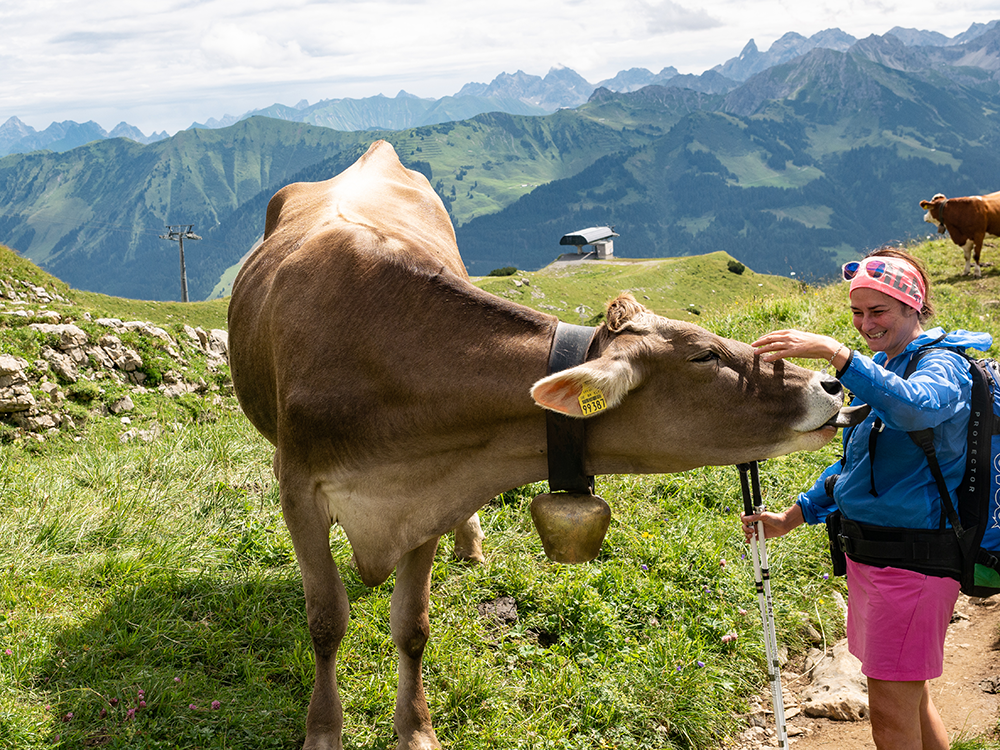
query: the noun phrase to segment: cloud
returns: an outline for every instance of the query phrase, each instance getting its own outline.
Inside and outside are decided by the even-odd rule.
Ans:
[[[235,24],[224,23],[212,26],[201,39],[200,48],[208,60],[222,67],[237,67],[266,68],[298,63],[309,58],[296,41],[282,43],[272,40],[260,33],[247,30]]]
[[[647,27],[652,34],[665,34],[694,31],[701,31],[721,27],[725,24],[711,15],[703,8],[692,10],[670,0],[664,0],[658,3],[641,2],[640,6],[647,20]]]

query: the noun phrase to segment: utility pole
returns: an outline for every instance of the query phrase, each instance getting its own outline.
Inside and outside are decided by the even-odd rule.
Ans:
[[[182,302],[188,302],[188,295],[186,273],[184,250],[183,242],[185,238],[196,240],[200,240],[203,238],[193,233],[193,225],[166,225],[168,233],[164,235],[159,235],[160,238],[179,242],[181,283],[182,291]]]

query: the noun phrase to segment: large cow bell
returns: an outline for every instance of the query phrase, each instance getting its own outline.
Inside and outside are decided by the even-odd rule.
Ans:
[[[592,561],[597,556],[610,523],[611,513],[610,507],[601,497],[591,494],[560,492],[536,495],[530,506],[532,519],[542,541],[544,550],[548,558],[555,562],[572,564]]]

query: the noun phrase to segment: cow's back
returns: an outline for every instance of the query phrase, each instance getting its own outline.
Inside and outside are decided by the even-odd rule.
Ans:
[[[277,360],[295,349],[295,339],[308,340],[313,329],[338,325],[351,338],[365,319],[362,307],[382,300],[367,298],[379,287],[370,284],[373,276],[386,277],[385,267],[420,267],[427,273],[445,271],[467,281],[468,275],[458,251],[452,224],[442,203],[424,176],[402,167],[391,145],[379,140],[351,167],[327,182],[291,184],[277,192],[268,205],[263,243],[245,262],[234,283],[229,310],[229,328],[232,376],[239,400],[249,419],[272,443],[276,443],[279,377],[284,368]]]

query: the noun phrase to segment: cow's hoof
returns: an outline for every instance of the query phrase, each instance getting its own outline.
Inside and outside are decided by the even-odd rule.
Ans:
[[[343,746],[340,737],[328,734],[322,735],[308,735],[303,746],[303,750],[343,750]]]
[[[459,548],[457,545],[454,550],[454,554],[455,558],[461,561],[475,563],[482,563],[485,559],[482,549],[481,544],[477,544],[470,548]]]

